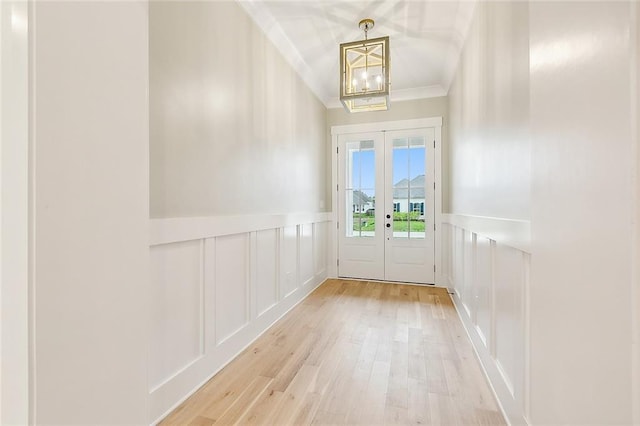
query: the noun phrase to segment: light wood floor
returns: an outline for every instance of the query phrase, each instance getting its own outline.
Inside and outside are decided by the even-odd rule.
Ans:
[[[446,290],[439,288],[341,280],[328,280],[165,419],[162,425],[261,424],[265,425],[350,424],[366,424],[505,425],[504,420],[478,364],[469,341]]]

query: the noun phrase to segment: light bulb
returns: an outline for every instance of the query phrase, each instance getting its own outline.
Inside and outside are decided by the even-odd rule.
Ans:
[[[365,71],[363,71],[361,77],[364,80],[368,79],[367,78],[367,72]]]
[[[376,82],[379,83],[383,82],[382,81],[382,79],[380,75],[379,74],[376,78]]]
[[[353,86],[357,86],[357,79],[353,79],[352,84]]]

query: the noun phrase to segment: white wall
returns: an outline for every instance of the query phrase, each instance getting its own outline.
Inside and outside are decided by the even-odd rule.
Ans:
[[[633,223],[635,228],[634,237],[634,246],[631,251],[633,259],[637,259],[640,254],[640,126],[640,54],[637,52],[640,47],[640,8],[636,3],[635,8],[635,24],[633,28],[636,38],[635,51],[635,87],[636,91],[635,104],[635,120],[632,116],[632,136],[635,141],[635,177],[634,182],[635,188],[635,192],[633,196],[635,213],[633,217]],[[632,272],[632,280],[633,286],[632,291],[633,337],[632,354],[633,358],[632,391],[634,411],[633,414],[633,420],[634,424],[640,424],[640,266],[638,262],[634,262]]]
[[[478,5],[449,95],[450,115],[450,209],[450,213],[526,220],[530,219],[530,144],[528,130],[529,89],[528,84],[529,61],[528,42],[528,4],[524,2],[483,2]]]
[[[28,424],[29,408],[29,349],[28,308],[29,304],[28,269],[28,240],[29,236],[28,219],[28,63],[28,10],[26,2],[5,2],[0,3],[0,186],[1,197],[0,202],[0,351],[0,424]]]
[[[34,403],[35,424],[144,424],[147,420],[147,362],[149,301],[148,194],[148,13],[145,2],[34,2],[32,7],[32,102],[31,131],[33,155],[33,269],[34,289],[33,322],[35,366]]]
[[[329,207],[326,198],[326,109],[241,7],[234,1],[210,2],[154,2],[150,3],[151,202],[151,216],[155,218],[216,215],[323,211]]]
[[[633,386],[632,319],[637,317],[638,302],[634,303],[632,273],[638,266],[633,254],[633,206],[637,191],[637,113],[632,96],[637,96],[637,57],[635,11],[632,2],[584,2],[479,3],[450,96],[451,120],[451,215],[446,216],[443,265],[455,291],[455,300],[502,405],[512,423],[553,424],[631,424],[634,400],[637,408],[638,388]]]
[[[631,177],[635,167],[633,155],[631,103],[632,52],[638,49],[630,40],[632,17],[631,2],[582,2],[577,4],[530,2],[530,67],[532,150],[532,251],[531,290],[531,418],[534,423],[601,424],[631,424],[631,266],[639,260],[631,257],[633,187]]]

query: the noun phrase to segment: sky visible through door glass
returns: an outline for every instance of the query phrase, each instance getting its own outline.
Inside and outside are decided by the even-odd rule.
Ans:
[[[393,162],[393,185],[397,184],[401,179],[408,177],[406,172],[409,162],[409,175],[408,179],[411,180],[418,176],[425,174],[425,166],[424,161],[425,151],[425,147],[413,147],[409,150],[400,150],[403,151],[409,151],[409,154],[402,155],[396,147]],[[359,176],[361,188],[374,188],[375,176],[375,169],[372,167],[361,167]],[[353,164],[374,165],[374,150],[353,151]]]

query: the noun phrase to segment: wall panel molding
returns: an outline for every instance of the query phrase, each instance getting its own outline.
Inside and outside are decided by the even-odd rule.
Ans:
[[[152,329],[150,350],[154,355],[149,366],[149,383],[152,388],[157,388],[201,357],[204,349],[202,343],[204,326],[202,317],[203,289],[201,266],[202,244],[198,241],[191,241],[156,247],[151,250],[151,283],[157,291],[152,293],[151,304],[151,321],[159,326]]]
[[[529,276],[531,255],[522,249],[529,246],[526,240],[529,224],[518,221],[457,215],[445,215],[442,236],[443,261],[442,272],[444,280],[452,290],[454,303],[503,412],[510,424],[527,424],[530,391],[529,364]]]
[[[530,221],[526,220],[518,220],[501,218],[456,214],[442,214],[442,222],[460,228],[467,230],[495,241],[499,241],[502,245],[506,245],[530,254],[531,240]]]
[[[319,223],[330,220],[331,213],[321,212],[317,213],[303,213],[260,215],[244,215],[170,218],[150,219],[150,246],[226,235],[237,234],[284,227],[293,225]]]
[[[328,270],[326,248],[329,236],[328,213],[313,214],[164,219],[152,220],[151,252],[152,300],[159,307],[151,318],[151,330],[155,343],[149,352],[149,364],[155,368],[149,382],[150,410],[149,423],[155,424],[209,379],[326,279]],[[187,354],[184,341],[192,348]]]
[[[249,234],[243,232],[242,234],[228,235],[217,237],[216,242],[215,283],[214,289],[215,293],[215,317],[214,322],[216,329],[216,347],[220,345],[247,325],[250,319],[249,258]]]

